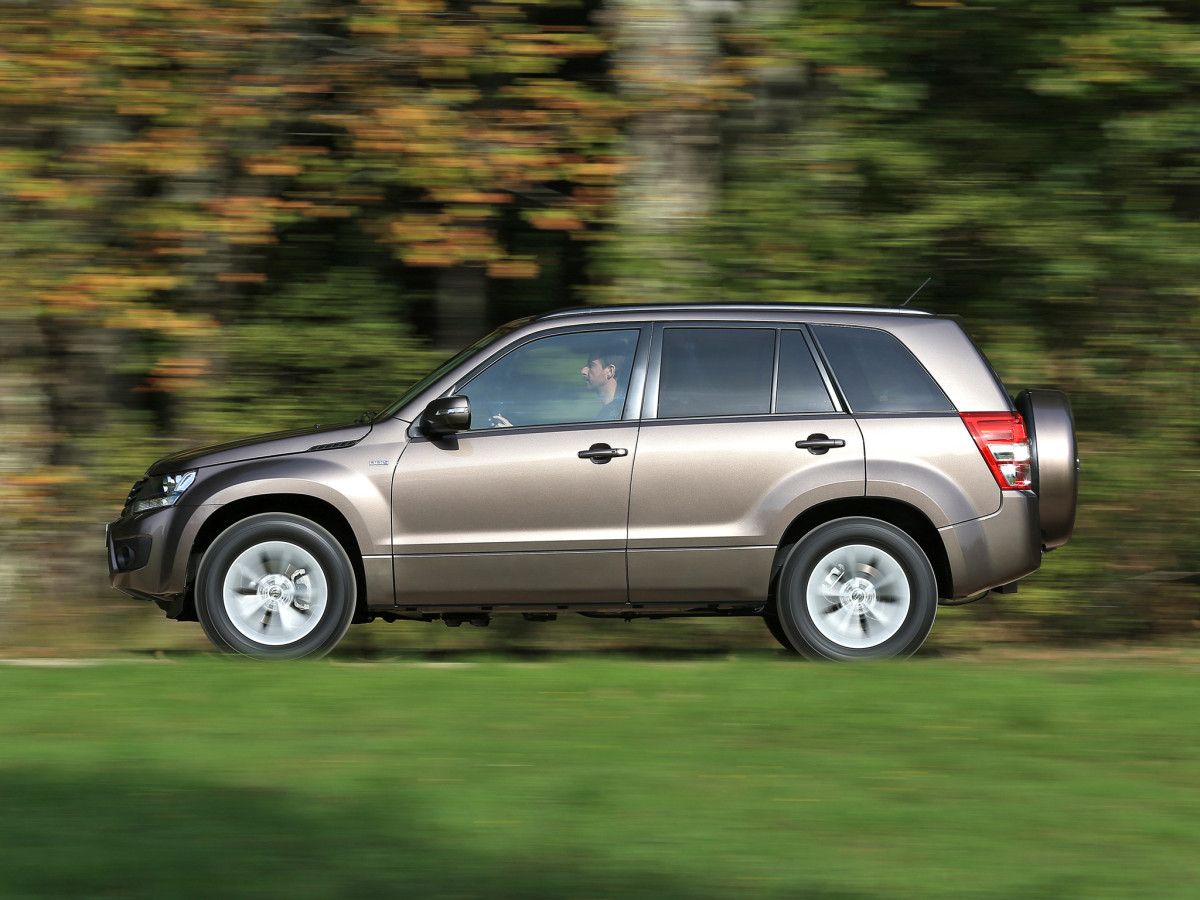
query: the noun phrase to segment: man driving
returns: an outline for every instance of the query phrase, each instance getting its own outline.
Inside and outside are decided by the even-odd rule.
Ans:
[[[602,406],[590,420],[604,421],[621,419],[625,397],[624,385],[626,356],[620,348],[606,348],[598,348],[587,354],[587,361],[580,371],[586,388],[597,394]],[[488,418],[490,427],[511,427],[513,423],[504,416],[497,414]]]
[[[615,420],[622,417],[625,395],[621,388],[619,376],[624,375],[625,355],[609,350],[598,350],[589,354],[589,359],[581,370],[586,386],[597,394],[601,401],[602,405],[597,415],[597,420]]]

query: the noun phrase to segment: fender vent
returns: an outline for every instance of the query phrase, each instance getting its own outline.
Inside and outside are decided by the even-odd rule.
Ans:
[[[347,441],[323,444],[315,445],[309,448],[307,452],[343,449],[355,446],[359,442],[356,440]]]

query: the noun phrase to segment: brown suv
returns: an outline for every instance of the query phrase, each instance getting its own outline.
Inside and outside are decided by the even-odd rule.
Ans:
[[[912,654],[929,634],[938,603],[1009,587],[1039,566],[1041,553],[1068,541],[1075,518],[1077,458],[1070,404],[1058,391],[1025,391],[1014,402],[956,319],[909,310],[773,305],[580,308],[509,323],[447,362],[368,423],[297,430],[187,451],[158,460],[132,490],[107,539],[112,585],[129,595],[155,601],[172,619],[198,620],[218,648],[261,657],[310,657],[331,651],[352,623],[382,619],[484,624],[501,612],[545,620],[567,611],[603,618],[760,615],[781,643],[814,658],[854,659]]]

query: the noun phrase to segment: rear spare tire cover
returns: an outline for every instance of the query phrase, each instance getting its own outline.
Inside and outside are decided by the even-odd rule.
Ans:
[[[1076,436],[1070,402],[1065,394],[1056,390],[1032,389],[1023,391],[1017,398],[1017,407],[1024,417],[1032,445],[1034,465],[1033,474],[1033,487],[1039,498],[1039,512],[1043,543],[1046,549],[1054,549],[1067,543],[1073,533],[1076,515],[1079,462]]]

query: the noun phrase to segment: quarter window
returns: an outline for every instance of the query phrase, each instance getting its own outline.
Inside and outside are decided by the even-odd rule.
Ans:
[[[953,406],[937,384],[906,347],[894,336],[882,331],[848,326],[813,326],[813,331],[847,401],[854,412],[954,412]]]

